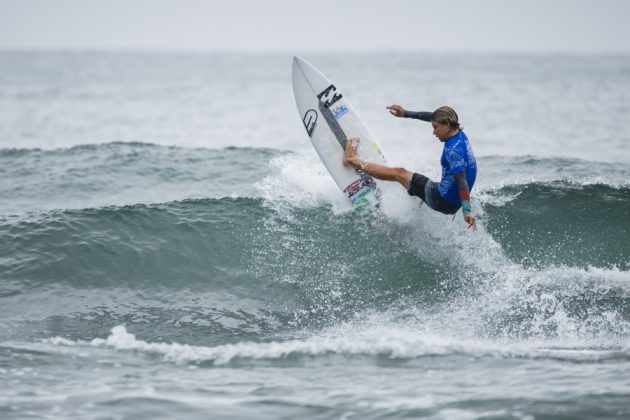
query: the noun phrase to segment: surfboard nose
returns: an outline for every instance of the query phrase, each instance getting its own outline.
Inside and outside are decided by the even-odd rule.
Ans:
[[[293,66],[299,65],[303,65],[308,62],[301,57],[296,55],[296,56],[293,57]]]
[[[298,56],[294,56],[293,58],[292,65],[292,75],[294,79],[300,75],[303,77],[304,70],[306,61],[302,58]]]
[[[292,62],[292,75],[293,79],[295,79],[297,71],[299,67],[299,63],[298,58],[297,56],[294,56]]]

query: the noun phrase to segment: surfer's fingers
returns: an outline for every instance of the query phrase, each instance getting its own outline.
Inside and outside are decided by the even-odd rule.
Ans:
[[[477,228],[476,223],[476,219],[472,216],[466,215],[464,218],[464,219],[468,224],[468,229],[472,229],[474,232]]]
[[[386,107],[392,115],[397,116],[402,116],[404,113],[404,109],[402,106],[395,104],[394,104],[387,107]]]

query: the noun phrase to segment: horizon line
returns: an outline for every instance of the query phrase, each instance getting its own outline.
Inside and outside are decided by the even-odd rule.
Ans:
[[[303,54],[328,55],[359,54],[363,55],[410,54],[445,55],[453,54],[466,55],[491,55],[568,56],[630,56],[630,51],[612,50],[597,51],[593,50],[546,50],[468,49],[437,50],[396,48],[370,49],[335,49],[331,50],[319,49],[250,49],[182,48],[142,47],[48,47],[20,46],[0,46],[0,52],[55,53],[123,53],[156,54],[162,53],[169,54],[206,54],[269,55],[296,55]]]

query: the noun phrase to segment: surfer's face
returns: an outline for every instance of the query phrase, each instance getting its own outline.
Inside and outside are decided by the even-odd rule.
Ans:
[[[436,121],[432,121],[433,130],[433,134],[442,142],[446,141],[447,139],[451,137],[450,133],[451,131],[451,127],[447,124],[442,124]]]

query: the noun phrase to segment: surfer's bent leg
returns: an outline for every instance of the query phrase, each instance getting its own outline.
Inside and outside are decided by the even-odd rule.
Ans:
[[[367,162],[359,158],[356,152],[356,148],[358,147],[358,139],[349,139],[345,146],[344,157],[343,161],[345,165],[349,165],[358,170],[360,170],[380,180],[395,181],[400,183],[404,188],[408,189],[413,174],[404,168],[394,168],[383,165]]]

